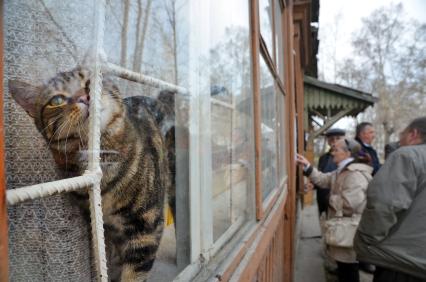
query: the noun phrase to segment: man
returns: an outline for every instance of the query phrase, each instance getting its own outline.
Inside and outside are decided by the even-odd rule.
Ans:
[[[375,131],[372,124],[368,122],[363,122],[358,124],[356,128],[356,139],[361,145],[364,151],[370,155],[371,159],[371,164],[373,168],[372,176],[374,176],[381,166],[379,160],[376,150],[372,146],[373,141],[375,138]],[[364,270],[366,272],[370,273],[374,273],[375,269],[373,265],[360,261],[359,265],[360,269]]]
[[[413,120],[400,135],[400,148],[393,152],[371,182],[367,190],[367,206],[363,214],[354,242],[358,259],[371,263],[377,266],[373,282],[402,282],[406,281],[415,282],[426,281],[426,150],[426,116]]]
[[[336,128],[334,129],[329,129],[325,134],[327,141],[328,145],[330,146],[330,150],[319,158],[318,166],[318,170],[325,173],[333,171],[337,169],[337,165],[333,161],[333,157],[331,153],[331,147],[338,141],[344,138],[345,134],[345,131],[341,129]],[[330,188],[324,189],[314,186],[317,191],[317,200],[319,212],[320,216],[323,212],[327,212],[329,199]]]
[[[372,147],[372,143],[375,137],[375,131],[372,124],[368,122],[363,122],[359,124],[358,124],[356,128],[356,138],[355,138],[362,146],[364,151],[368,153],[370,156],[372,160],[373,172],[373,176],[378,171],[381,165],[380,164],[378,156],[376,150]]]

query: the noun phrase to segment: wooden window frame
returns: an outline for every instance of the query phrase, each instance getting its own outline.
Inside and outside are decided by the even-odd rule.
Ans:
[[[280,75],[278,71],[279,63],[277,62],[276,45],[276,17],[275,12],[272,12],[272,50],[268,50],[267,46],[261,34],[260,25],[259,0],[251,0],[251,25],[252,33],[251,31],[253,82],[253,112],[255,140],[255,191],[256,213],[256,219],[261,220],[269,213],[283,191],[287,190],[288,174],[283,181],[279,179],[278,184],[265,199],[263,199],[262,174],[262,149],[261,116],[260,70],[260,55],[263,58],[268,68],[274,79],[274,84],[276,88],[275,95],[283,95],[286,97],[286,86],[283,81],[284,74]],[[281,33],[277,35],[283,40],[284,49],[289,43],[284,40],[286,16],[285,10],[287,6],[284,0],[278,0],[281,17]],[[272,11],[275,11],[276,1],[272,0]],[[276,142],[281,142],[279,133],[276,137]],[[288,110],[284,104],[283,110]],[[283,129],[289,131],[286,125]],[[277,157],[277,169],[279,160]],[[281,56],[282,61],[285,57]]]

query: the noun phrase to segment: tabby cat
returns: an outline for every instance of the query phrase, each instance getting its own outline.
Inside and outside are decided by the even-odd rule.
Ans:
[[[174,192],[171,185],[172,177],[170,171],[168,158],[172,158],[166,147],[166,136],[174,146],[174,135],[171,130],[173,121],[173,92],[163,91],[156,100],[142,96],[122,99],[118,89],[111,80],[104,78],[101,99],[101,163],[103,174],[101,185],[103,217],[108,257],[109,276],[112,281],[145,281],[153,265],[162,235],[164,222],[163,208],[166,191],[169,190],[174,212]],[[79,67],[71,71],[59,73],[42,86],[35,86],[19,81],[9,81],[9,88],[12,96],[34,120],[36,127],[45,139],[58,166],[68,177],[83,174],[87,167],[88,134],[90,94],[90,73],[86,68]],[[88,207],[87,193],[76,193],[76,199]]]

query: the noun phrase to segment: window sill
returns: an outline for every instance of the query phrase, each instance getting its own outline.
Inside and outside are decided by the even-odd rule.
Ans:
[[[242,225],[240,230],[236,233],[234,237],[229,239],[228,244],[224,245],[222,249],[218,250],[217,255],[207,264],[203,263],[202,258],[187,267],[174,281],[207,281],[216,282],[229,280],[232,276],[240,274],[241,269],[245,269],[246,265],[252,256],[255,249],[259,246],[260,242],[264,240],[265,231],[270,227],[270,223],[275,220],[280,211],[282,210],[286,202],[288,192],[285,181],[283,181],[284,189],[275,189],[274,197],[271,197],[269,212],[265,218],[257,222],[250,221]]]

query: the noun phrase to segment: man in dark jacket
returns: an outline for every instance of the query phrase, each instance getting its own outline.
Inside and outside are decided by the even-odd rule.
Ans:
[[[400,148],[393,152],[371,182],[367,190],[367,205],[363,213],[354,242],[355,249],[359,259],[373,264],[377,266],[373,282],[417,282],[426,281],[426,167],[426,116],[413,120],[400,135]]]
[[[368,122],[363,122],[359,124],[358,124],[356,128],[356,138],[355,138],[362,146],[364,151],[367,152],[370,156],[372,160],[373,172],[373,176],[378,171],[381,165],[376,151],[372,146],[372,143],[375,137],[375,131],[372,124]]]
[[[337,169],[337,165],[333,161],[333,157],[329,151],[321,156],[320,156],[318,164],[318,170],[324,173],[333,171]],[[317,191],[317,200],[319,212],[320,216],[323,212],[327,212],[329,199],[330,188],[326,189],[315,186],[315,188]],[[345,131],[341,129],[335,128],[334,129],[330,129],[325,133],[326,139],[327,137],[327,142],[330,148],[339,140],[345,137]]]

